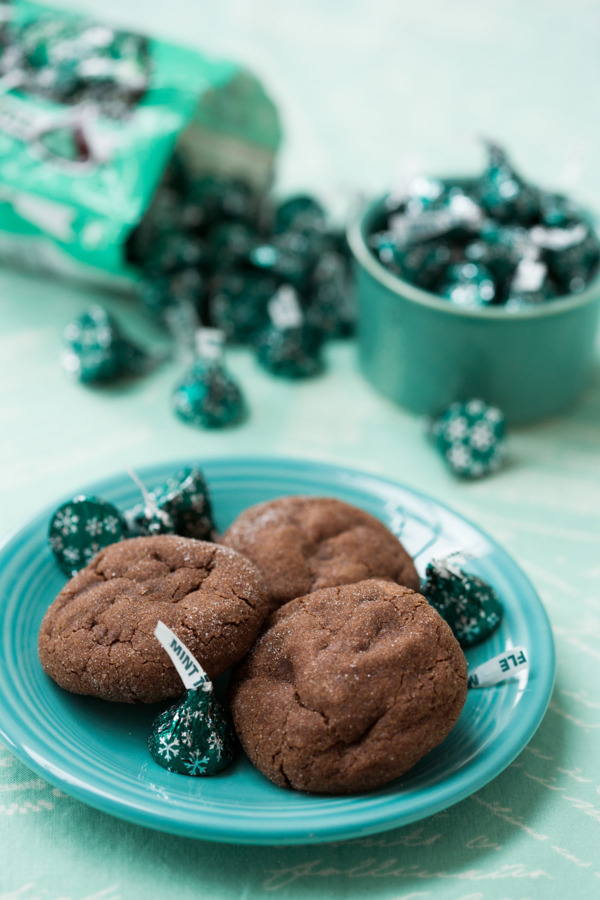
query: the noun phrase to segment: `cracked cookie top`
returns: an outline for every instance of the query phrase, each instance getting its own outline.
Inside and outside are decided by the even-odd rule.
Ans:
[[[370,578],[384,578],[416,590],[420,589],[420,580],[411,558],[400,542],[381,521],[362,510],[333,498],[290,496],[258,504],[245,510],[222,536],[221,543],[234,549],[246,556],[256,564],[264,576],[271,608],[276,608],[293,599],[323,588],[353,583]]]
[[[92,695],[108,700],[130,702],[153,702],[181,695],[184,688],[171,661],[153,634],[160,619],[187,645],[213,679],[242,658],[252,646],[268,610],[263,580],[255,566],[233,550],[211,543],[170,535],[133,538],[109,546],[65,585],[44,616],[38,638],[39,657],[45,672],[64,688],[75,693]]]
[[[281,786],[309,792],[343,794],[375,788],[403,774],[445,738],[459,716],[467,695],[467,665],[461,649],[447,624],[422,596],[396,584],[374,579],[351,585],[321,590],[286,604],[271,617],[267,628],[244,661],[235,669],[229,691],[236,731],[250,760],[271,780]]]

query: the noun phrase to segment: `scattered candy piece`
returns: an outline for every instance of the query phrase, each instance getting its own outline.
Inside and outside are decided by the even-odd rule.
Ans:
[[[218,223],[210,229],[208,238],[214,267],[225,271],[248,257],[255,245],[259,242],[259,238],[255,230],[244,222],[226,221]]]
[[[188,177],[188,187],[186,193],[186,202],[197,205],[202,211],[202,224],[213,223],[218,220],[250,222],[256,220],[258,202],[253,190],[248,184],[238,179],[228,177],[221,175],[209,174],[195,181]]]
[[[205,479],[198,468],[186,468],[149,493],[140,482],[145,501],[124,514],[132,530],[137,535],[176,534],[201,540],[212,540],[215,533],[209,492]]]
[[[60,569],[70,577],[86,566],[100,550],[109,545],[118,542],[127,536],[128,526],[120,511],[110,503],[95,497],[78,496],[64,504],[54,513],[49,526],[49,542]]]
[[[157,236],[153,243],[152,252],[143,262],[144,271],[152,277],[169,276],[181,271],[201,267],[207,252],[202,242],[197,238],[180,231],[168,231]]]
[[[278,206],[275,217],[275,232],[278,233],[290,230],[302,231],[307,230],[325,230],[325,214],[321,205],[313,198],[307,195],[295,195],[285,200]]]
[[[199,179],[188,172],[182,159],[176,154],[145,216],[128,240],[128,259],[151,276],[139,288],[140,300],[153,316],[164,322],[165,311],[182,299],[193,302],[202,323],[221,329],[227,341],[251,345],[268,324],[267,302],[282,284],[291,284],[299,291],[301,307],[306,311],[307,322],[326,336],[345,336],[352,331],[355,314],[348,298],[349,248],[343,235],[328,228],[324,211],[318,201],[306,195],[295,196],[281,202],[273,214],[269,215],[267,196],[258,197],[246,184],[222,176],[208,175]],[[200,277],[200,285],[190,283],[190,272]],[[271,233],[264,226],[273,221]]]
[[[485,476],[498,469],[504,456],[505,417],[501,411],[479,399],[473,399],[465,402],[454,402],[430,427],[430,433],[440,453],[451,470],[457,475],[464,478],[477,478]]]
[[[141,221],[127,239],[126,258],[141,276],[136,290],[141,304],[154,320],[171,333],[179,350],[190,353],[192,336],[200,324],[221,331],[226,342],[243,344],[257,349],[260,364],[271,373],[289,378],[300,378],[322,372],[321,345],[329,337],[344,337],[352,333],[355,319],[350,290],[350,251],[344,235],[328,226],[325,213],[318,201],[307,195],[292,196],[274,207],[268,197],[236,179],[211,173],[198,178],[176,151]],[[173,395],[174,412],[185,421],[205,428],[217,428],[239,421],[246,412],[241,390],[224,367],[222,360],[198,356]],[[137,348],[126,349],[113,321],[106,317],[100,322],[95,311],[84,326],[69,326],[70,346],[64,363],[81,381],[107,381],[145,369],[147,357]],[[303,319],[301,327],[278,328],[271,320],[267,306],[279,288],[294,286]]]
[[[222,364],[222,333],[214,329],[201,329],[198,334],[197,359],[173,393],[173,406],[176,413],[184,422],[203,428],[219,428],[239,423],[245,415],[245,404],[240,388]]]
[[[148,742],[150,753],[157,763],[171,772],[192,776],[213,775],[225,769],[233,760],[235,753],[235,740],[232,728],[224,711],[215,698],[212,683],[200,665],[188,649],[164,623],[158,622],[155,634],[177,668],[186,689],[183,699],[160,714],[153,723]]]
[[[449,558],[430,562],[427,567],[422,592],[428,601],[448,623],[462,647],[470,647],[482,641],[495,631],[502,618],[502,609],[497,595],[493,588],[480,578],[465,572],[459,567],[457,559]]]
[[[291,252],[284,247],[278,246],[275,240],[271,243],[258,245],[251,250],[248,259],[248,264],[258,271],[267,273],[274,277],[278,282],[290,284],[300,290],[305,287],[308,274],[306,264],[300,255],[295,252]]]
[[[210,311],[211,319],[215,326],[223,332],[228,342],[247,344],[268,325],[267,303],[277,289],[277,281],[270,275],[257,272],[240,272],[234,271],[216,279],[215,291],[210,302]]]
[[[68,373],[83,383],[104,383],[116,380],[122,377],[141,374],[148,371],[156,365],[158,357],[147,352],[131,342],[122,334],[115,320],[101,306],[93,306],[66,326],[64,333],[66,347],[62,357],[63,366]]]
[[[196,311],[201,308],[205,294],[205,283],[201,273],[194,268],[181,270],[169,276],[144,279],[137,286],[137,293],[142,305],[151,316],[162,324],[168,324],[168,315],[170,310],[183,304],[191,304]]]
[[[313,376],[322,370],[323,365],[320,353],[321,338],[319,333],[305,322],[298,300],[298,296],[293,287],[284,284],[269,301],[269,313],[271,317],[271,324],[260,336],[257,342],[257,360],[264,369],[275,375],[291,379],[295,379]]]
[[[345,260],[339,252],[330,249],[321,255],[312,273],[311,291],[304,308],[307,324],[324,335],[331,337],[345,337],[352,334],[355,315],[352,303],[351,290]]]

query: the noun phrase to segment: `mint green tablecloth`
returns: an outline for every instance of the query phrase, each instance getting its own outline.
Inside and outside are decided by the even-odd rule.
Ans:
[[[144,381],[121,390],[91,393],[66,380],[57,362],[62,325],[83,308],[93,295],[85,290],[0,271],[0,531],[7,531],[58,495],[102,475],[173,457],[271,453],[343,462],[392,477],[432,494],[479,523],[511,552],[537,586],[552,620],[558,651],[558,677],[550,709],[532,742],[507,771],[461,804],[413,826],[354,842],[297,848],[238,848],[171,837],[129,825],[87,808],[45,783],[0,746],[0,900],[127,900],[138,897],[201,898],[373,897],[388,900],[527,900],[568,896],[582,900],[600,896],[600,370],[577,407],[566,417],[512,433],[508,467],[492,479],[468,486],[453,481],[422,438],[422,423],[378,397],[356,373],[353,345],[335,345],[328,350],[329,373],[317,382],[291,386],[260,374],[246,352],[231,353],[231,367],[246,387],[252,410],[250,421],[237,431],[209,434],[188,429],[174,420],[166,401],[178,367],[168,364]],[[440,0],[418,4],[362,0],[292,3],[261,0],[201,5],[184,0],[159,2],[73,1],[70,6],[100,10],[108,17],[245,60],[270,84],[283,112],[288,138],[281,165],[281,185],[376,190],[390,180],[405,156],[412,154],[425,169],[444,171],[478,165],[479,151],[469,142],[472,131],[493,133],[507,140],[524,170],[556,183],[570,149],[581,145],[593,154],[578,191],[600,209],[600,128],[596,114],[599,67],[597,5],[583,1],[482,4]],[[132,306],[108,297],[107,304],[139,337],[157,345],[162,339]]]

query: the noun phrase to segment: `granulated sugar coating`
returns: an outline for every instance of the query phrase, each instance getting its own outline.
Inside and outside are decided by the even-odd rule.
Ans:
[[[383,578],[416,590],[420,588],[420,580],[410,557],[398,539],[377,519],[364,511],[333,498],[289,496],[253,506],[243,512],[223,535],[221,542],[241,553],[257,565],[264,577],[272,610],[295,598],[326,587],[349,584],[370,578]]]
[[[159,618],[188,646],[212,680],[240,659],[250,650],[268,610],[263,580],[255,566],[235,552],[215,544],[172,535],[133,538],[108,547],[66,584],[46,613],[39,632],[39,655],[43,668],[61,687],[78,694],[88,694],[109,700],[129,702],[153,702],[181,695],[183,691],[180,677],[153,633]]]
[[[447,624],[422,596],[388,581],[373,579],[350,585],[324,589],[286,604],[273,614],[266,629],[246,658],[234,671],[229,692],[235,727],[246,754],[267,778],[280,786],[324,794],[344,794],[376,788],[400,776],[446,737],[458,718],[467,696],[467,664],[461,649]]]

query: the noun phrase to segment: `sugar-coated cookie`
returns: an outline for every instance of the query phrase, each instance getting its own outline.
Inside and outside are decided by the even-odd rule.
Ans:
[[[234,671],[230,685],[230,699],[235,728],[247,755],[266,777],[278,785],[304,791],[331,794],[344,794],[376,788],[403,774],[446,737],[458,718],[467,695],[467,667],[464,655],[449,626],[421,595],[393,583],[377,579],[319,591],[285,604],[273,616],[249,655]]]
[[[153,633],[160,619],[188,646],[212,679],[240,660],[252,646],[267,613],[267,599],[261,575],[253,564],[232,550],[215,544],[172,535],[133,538],[112,545],[100,552],[91,563],[68,582],[46,612],[39,633],[39,655],[43,668],[60,686],[75,693],[92,695],[108,700],[130,702],[154,702],[182,694],[182,681]]]
[[[352,583],[371,578],[384,578],[416,590],[420,588],[420,580],[411,558],[400,542],[381,521],[362,510],[333,498],[290,496],[255,505],[243,511],[221,538],[221,543],[238,551],[255,563],[264,576],[270,603],[274,609],[291,600],[322,588]]]

